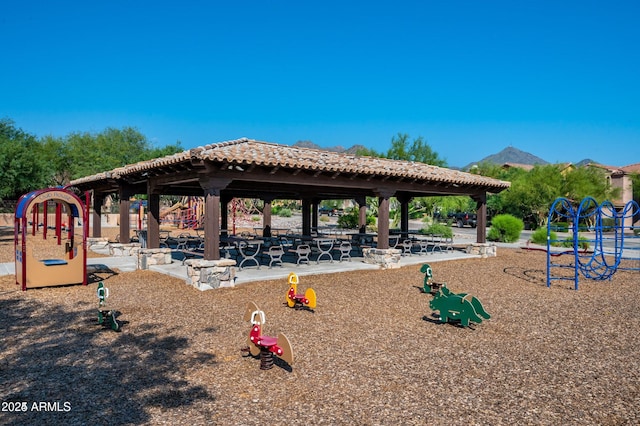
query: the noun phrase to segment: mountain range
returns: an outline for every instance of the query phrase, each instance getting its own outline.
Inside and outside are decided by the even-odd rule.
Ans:
[[[500,164],[511,163],[531,165],[545,165],[550,163],[543,159],[532,154],[510,146],[497,153],[490,155],[476,162],[471,163],[460,169],[463,170],[469,170],[474,164],[487,163]],[[578,167],[590,163],[596,163],[596,161],[589,159],[584,159],[574,165]]]
[[[497,153],[490,155],[479,160],[471,163],[463,167],[448,166],[453,169],[464,170],[469,170],[474,164],[487,163],[500,164],[511,163],[533,165],[544,165],[550,163],[543,159],[532,154],[518,149],[514,147],[510,146]],[[361,150],[367,148],[361,145],[355,145],[347,149],[341,146],[337,146],[328,148],[323,148],[310,141],[298,141],[293,146],[306,148],[310,148],[342,153],[354,154]],[[579,166],[589,163],[597,163],[593,160],[589,159],[584,159],[574,165]]]

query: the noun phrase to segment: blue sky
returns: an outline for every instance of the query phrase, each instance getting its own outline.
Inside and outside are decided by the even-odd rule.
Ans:
[[[0,60],[0,118],[11,118],[19,128],[38,136],[65,136],[72,132],[99,132],[108,127],[134,126],[158,147],[180,141],[184,148],[243,137],[285,144],[307,139],[323,147],[363,145],[385,153],[393,136],[404,132],[413,139],[421,135],[450,166],[463,166],[512,146],[552,162],[579,161],[587,157],[617,167],[640,161],[640,2],[634,1],[346,1],[161,1],[114,0],[104,1],[21,1],[6,2],[0,16],[0,38],[4,47]]]

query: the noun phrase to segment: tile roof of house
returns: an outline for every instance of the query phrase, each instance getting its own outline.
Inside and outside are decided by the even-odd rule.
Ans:
[[[108,179],[115,179],[157,168],[195,161],[217,162],[240,165],[252,165],[360,175],[368,175],[396,177],[429,181],[484,186],[501,190],[509,187],[511,183],[495,179],[451,169],[416,162],[355,155],[315,149],[296,147],[242,138],[234,140],[210,144],[179,153],[129,165],[105,172],[71,181],[73,185]]]
[[[513,167],[522,169],[526,171],[531,171],[534,167],[534,165],[528,164],[515,163],[511,162],[505,162],[507,163],[503,163],[502,168],[511,168]]]
[[[629,165],[622,167],[621,168],[621,169],[628,173],[640,173],[640,163],[637,163]]]

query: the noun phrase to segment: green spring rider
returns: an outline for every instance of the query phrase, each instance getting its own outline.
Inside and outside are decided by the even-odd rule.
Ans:
[[[456,294],[447,289],[444,284],[431,301],[429,305],[433,311],[439,311],[440,320],[442,323],[451,322],[459,322],[461,326],[468,327],[470,322],[481,323],[485,319],[489,319],[492,317],[484,309],[481,303],[477,298],[465,293]]]
[[[480,323],[485,319],[490,319],[491,315],[487,313],[479,299],[466,293],[461,293],[457,294],[452,292],[446,287],[446,283],[435,283],[433,280],[433,272],[429,264],[425,264],[421,267],[420,271],[425,274],[423,292],[430,293],[434,296],[429,305],[433,311],[439,311],[439,318],[442,323],[453,322],[459,323],[462,327],[468,327],[471,322]]]
[[[430,293],[434,296],[442,286],[447,284],[445,283],[437,283],[433,281],[433,272],[431,266],[428,264],[423,264],[420,270],[420,272],[424,273],[423,292],[426,293]]]
[[[98,323],[102,325],[110,328],[115,331],[119,331],[120,327],[118,322],[116,319],[116,313],[114,310],[108,309],[107,310],[106,301],[109,295],[108,288],[104,286],[103,282],[99,282],[97,290],[97,296],[99,300],[98,317]]]

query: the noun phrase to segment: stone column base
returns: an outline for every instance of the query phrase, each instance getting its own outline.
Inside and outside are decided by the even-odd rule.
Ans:
[[[209,260],[196,259],[186,260],[187,270],[187,283],[202,291],[223,287],[233,287],[235,284],[236,261],[231,259]]]
[[[152,265],[163,265],[172,263],[171,248],[156,248],[152,249],[147,248],[139,250],[138,254],[137,269],[148,269]]]
[[[87,250],[99,250],[108,248],[109,242],[108,238],[106,237],[88,237],[87,240]]]
[[[479,255],[483,258],[492,257],[497,257],[497,246],[492,243],[473,243],[468,245],[466,249],[467,254]]]
[[[363,254],[364,262],[370,264],[375,264],[380,266],[384,269],[400,268],[401,250],[399,249],[392,249],[362,248]]]
[[[140,243],[130,243],[126,244],[120,243],[110,243],[109,246],[109,252],[111,256],[137,256],[138,252],[140,251],[141,247]]]

